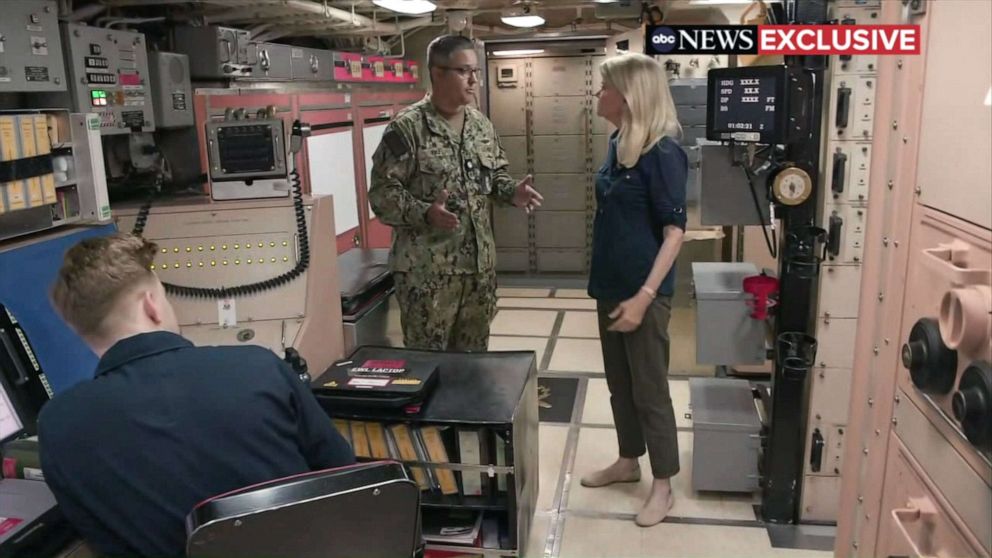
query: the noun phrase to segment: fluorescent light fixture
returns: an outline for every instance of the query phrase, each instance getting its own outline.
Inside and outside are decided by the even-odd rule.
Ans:
[[[538,14],[536,10],[534,10],[530,4],[522,4],[503,11],[501,14],[501,21],[505,24],[516,27],[523,28],[530,28],[539,26],[545,24],[545,19]]]
[[[754,0],[690,0],[689,5],[732,5],[751,4]],[[770,3],[778,3],[778,0],[769,0]]]
[[[436,8],[435,3],[429,0],[373,0],[373,4],[379,7],[406,15],[418,15],[433,12]]]
[[[519,56],[545,53],[545,49],[512,49],[510,50],[501,50],[493,51],[492,55],[499,56]]]
[[[517,15],[515,16],[501,16],[501,21],[506,24],[514,27],[527,28],[536,27],[545,24],[545,19],[538,15]]]
[[[984,105],[987,106],[992,106],[992,88],[990,88],[984,101]]]

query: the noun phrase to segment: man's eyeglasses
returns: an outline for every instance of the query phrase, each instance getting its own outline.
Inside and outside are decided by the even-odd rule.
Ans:
[[[437,66],[438,68],[454,72],[462,78],[466,78],[470,75],[474,76],[477,79],[479,79],[481,75],[481,68],[464,67]]]

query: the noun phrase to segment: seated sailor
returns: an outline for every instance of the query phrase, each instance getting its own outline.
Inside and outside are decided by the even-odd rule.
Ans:
[[[100,358],[94,377],[58,395],[43,408],[38,424],[43,474],[66,517],[101,555],[179,556],[185,553],[185,517],[198,502],[228,491],[295,474],[354,463],[354,454],[296,373],[272,352],[257,346],[197,347],[179,335],[178,321],[161,282],[150,269],[157,246],[132,235],[120,234],[83,241],[68,251],[52,292],[53,305]]]

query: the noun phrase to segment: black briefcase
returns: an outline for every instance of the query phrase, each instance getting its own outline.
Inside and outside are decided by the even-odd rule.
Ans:
[[[359,408],[399,409],[406,407],[414,411],[425,402],[438,382],[438,363],[427,354],[409,353],[401,358],[378,358],[376,347],[359,347],[351,356],[330,366],[322,375],[312,382],[311,387],[318,400],[336,409]]]

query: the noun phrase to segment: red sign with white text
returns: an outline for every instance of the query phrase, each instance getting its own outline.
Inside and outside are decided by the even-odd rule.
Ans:
[[[918,25],[758,25],[758,53],[773,55],[920,55],[920,29]]]
[[[921,34],[919,25],[685,25],[675,26],[657,25],[646,28],[645,53],[652,55],[681,55],[685,54],[788,55],[822,56],[827,55],[918,55],[921,50]]]

